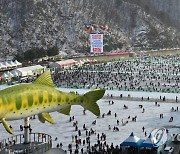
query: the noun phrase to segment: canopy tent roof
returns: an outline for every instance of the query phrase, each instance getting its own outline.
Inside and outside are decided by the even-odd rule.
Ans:
[[[82,60],[78,61],[83,64],[84,64],[84,61]]]
[[[24,76],[33,75],[33,73],[39,73],[39,71],[44,69],[44,67],[40,65],[33,65],[35,66],[30,66],[26,67],[18,68],[12,71],[14,71],[19,72],[17,73],[21,76]]]
[[[33,66],[24,67],[20,68],[17,68],[9,72],[9,71],[6,72],[0,77],[4,78],[8,78],[22,76],[35,75],[41,73],[41,72],[44,68],[43,66],[39,65],[35,65]]]
[[[10,77],[14,77],[14,75],[10,72],[8,71],[6,74]]]
[[[89,59],[89,62],[93,63],[98,61],[95,59]]]
[[[145,140],[144,141],[140,146],[140,147],[153,148],[157,148],[160,146],[154,143],[155,138],[151,136],[153,135],[150,134],[148,138]]]
[[[119,145],[122,146],[127,146],[136,147],[140,147],[140,146],[144,140],[139,138],[136,136],[135,136],[133,132],[132,132],[128,138]]]
[[[16,67],[17,65],[12,61],[8,61],[8,65],[9,63],[11,67]]]
[[[4,64],[3,65],[7,67],[12,67],[11,64],[10,64],[6,61],[2,63]]]
[[[20,72],[16,70],[12,70],[11,73],[16,77],[20,75]]]
[[[4,73],[1,77],[1,78],[5,79],[9,77],[8,74]]]
[[[67,65],[71,65],[78,64],[76,63],[78,62],[73,59],[67,59],[69,60],[59,61],[57,63],[62,66]]]
[[[7,67],[2,63],[0,63],[0,69],[5,68]]]
[[[90,61],[87,57],[86,62],[90,62]]]
[[[16,59],[13,63],[13,61],[7,61],[9,62],[5,61],[0,63],[0,69],[9,68],[13,67],[22,66],[22,63],[19,63]]]
[[[13,62],[18,66],[23,64],[21,63],[16,60]]]
[[[25,67],[19,68],[18,68],[15,70],[22,71],[31,71],[39,69],[43,69],[44,67],[40,65],[34,65],[32,66]]]
[[[51,67],[49,68],[57,67],[61,67],[75,65],[79,63],[73,59],[69,59],[67,60],[66,60],[54,62],[49,65]]]
[[[14,77],[14,74],[8,71],[4,73],[1,77],[1,78],[5,79]]]
[[[85,64],[87,61],[86,59],[82,59],[82,60]]]

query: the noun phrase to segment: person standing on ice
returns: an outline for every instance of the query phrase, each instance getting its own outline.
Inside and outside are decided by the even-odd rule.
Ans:
[[[72,136],[72,142],[74,142],[74,138],[75,138],[73,134]]]
[[[142,128],[142,129],[144,133],[145,128],[144,125]]]
[[[115,117],[116,119],[117,115],[115,112]]]

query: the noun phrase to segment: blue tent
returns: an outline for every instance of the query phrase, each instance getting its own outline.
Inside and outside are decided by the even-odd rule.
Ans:
[[[148,138],[145,140],[144,141],[140,146],[140,147],[151,148],[157,148],[160,146],[154,143],[154,141],[155,140],[152,136],[151,133]]]
[[[128,138],[120,144],[121,147],[124,146],[136,147],[140,147],[144,140],[145,139],[141,139],[134,135],[133,131]]]

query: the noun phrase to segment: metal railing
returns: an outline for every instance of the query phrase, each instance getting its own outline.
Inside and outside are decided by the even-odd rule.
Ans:
[[[9,138],[5,139],[4,140],[0,142],[0,154],[21,154],[19,153],[28,154],[32,154],[30,153],[37,154],[41,154],[47,151],[52,148],[52,137],[50,135],[42,133],[31,133],[30,136],[30,143],[26,144],[24,142],[24,135],[22,134],[13,136]]]

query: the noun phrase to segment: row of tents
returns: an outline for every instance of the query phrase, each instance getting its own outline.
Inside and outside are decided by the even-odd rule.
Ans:
[[[23,67],[19,67],[12,70],[13,71],[8,71],[4,73],[1,77],[1,79],[9,79],[13,77],[19,77],[34,76],[38,74],[41,74],[46,68],[40,65],[35,65],[33,66]],[[95,62],[97,61],[94,59],[84,59],[77,61],[73,59],[67,59],[69,60],[64,60],[50,63],[49,66],[49,68],[53,70],[55,68],[65,68],[70,67],[75,65],[79,65],[80,66],[86,63],[90,63]],[[21,66],[22,64],[17,62],[16,60],[14,63],[18,64],[18,66]]]
[[[17,67],[21,67],[22,65],[22,63],[21,63],[16,60],[14,61],[10,61],[0,62],[0,70],[5,70],[11,68]]]
[[[14,77],[21,77],[30,76],[34,76],[38,74],[41,74],[44,70],[45,68],[43,66],[39,65],[33,65],[35,66],[31,66],[19,68],[13,69],[15,70],[5,72],[1,77],[3,79],[8,79]]]

